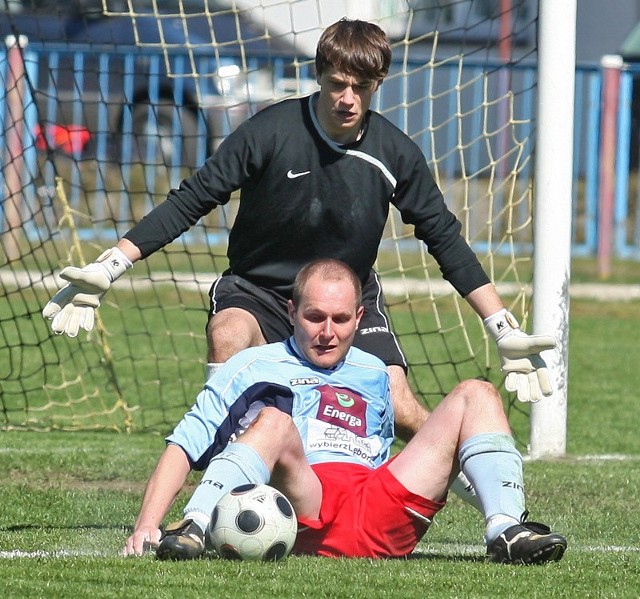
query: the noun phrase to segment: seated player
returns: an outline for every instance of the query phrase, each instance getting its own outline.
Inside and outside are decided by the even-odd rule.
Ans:
[[[196,403],[175,429],[149,481],[134,529],[123,550],[124,555],[140,555],[148,543],[155,547],[159,559],[194,559],[205,551],[205,531],[216,502],[230,489],[245,483],[270,483],[288,496],[296,511],[300,527],[293,553],[340,557],[401,557],[411,553],[446,500],[449,487],[461,468],[476,489],[486,522],[487,557],[495,562],[528,564],[559,560],[567,547],[566,539],[543,525],[526,521],[522,460],[511,434],[498,391],[489,383],[475,380],[462,381],[444,398],[406,447],[390,460],[393,437],[393,415],[387,370],[381,360],[350,345],[363,312],[359,279],[348,266],[335,260],[318,260],[304,267],[297,276],[288,312],[295,332],[287,341],[245,350],[229,360],[222,370],[210,378]],[[160,523],[183,486],[190,469],[206,469],[200,483],[185,508],[185,518],[167,527],[161,540]]]

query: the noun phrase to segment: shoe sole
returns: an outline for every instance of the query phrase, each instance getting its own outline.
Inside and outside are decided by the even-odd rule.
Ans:
[[[560,540],[542,547],[525,558],[512,560],[501,558],[496,555],[488,554],[488,559],[494,563],[511,564],[532,565],[541,564],[553,561],[558,561],[562,559],[566,549],[566,544]]]
[[[561,560],[566,549],[566,544],[558,542],[543,548],[536,552],[528,559],[522,561],[526,565],[540,564],[548,562]]]

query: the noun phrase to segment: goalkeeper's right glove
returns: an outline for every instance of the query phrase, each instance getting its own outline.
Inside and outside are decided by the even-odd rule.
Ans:
[[[548,373],[547,365],[539,352],[554,349],[557,345],[556,339],[549,335],[529,335],[520,330],[519,324],[513,315],[505,309],[498,312],[484,319],[484,324],[488,332],[496,341],[502,371],[506,373],[505,388],[509,391],[517,393],[517,400],[524,402],[536,402],[553,393],[554,389]]]
[[[70,337],[76,337],[81,328],[87,331],[92,331],[95,320],[95,309],[99,307],[101,298],[115,280],[123,274],[128,268],[132,267],[132,263],[119,248],[115,247],[102,253],[96,261],[81,268],[71,266],[63,269],[60,274],[61,278],[70,282],[54,295],[52,299],[46,304],[42,312],[43,318],[52,320],[51,327],[53,332],[57,334],[66,334]]]

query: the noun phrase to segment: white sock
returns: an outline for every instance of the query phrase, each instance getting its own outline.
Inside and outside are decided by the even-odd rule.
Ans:
[[[207,363],[205,367],[205,383],[224,365],[224,361],[223,363]]]
[[[485,539],[489,543],[511,525],[517,523],[525,510],[525,503],[522,467],[522,456],[516,448],[512,435],[497,432],[474,435],[462,443],[459,450],[459,460],[463,471],[472,484],[481,502],[486,524]]]
[[[473,486],[463,472],[459,472],[458,477],[453,482],[450,487],[450,490],[467,503],[474,507],[482,514],[482,506],[479,498]]]
[[[192,510],[190,511],[185,511],[184,515],[185,519],[190,519],[205,533],[211,519],[210,516],[198,510]]]
[[[270,478],[270,472],[259,453],[247,444],[241,443],[230,443],[225,450],[213,458],[205,471],[199,484],[196,488],[184,509],[185,518],[192,518],[200,525],[204,524],[204,531],[209,523],[212,511],[222,496],[237,486],[249,483],[267,483]]]
[[[515,524],[519,524],[519,520],[510,516],[502,514],[499,514],[492,517],[487,521],[484,535],[485,541],[488,544],[497,538],[502,533]]]

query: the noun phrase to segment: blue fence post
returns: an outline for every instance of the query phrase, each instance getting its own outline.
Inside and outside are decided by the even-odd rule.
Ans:
[[[25,202],[31,213],[24,224],[25,232],[28,236],[28,228],[37,228],[35,221],[31,216],[45,211],[40,208],[40,199],[36,184],[38,173],[38,161],[36,145],[36,131],[38,123],[38,112],[30,85],[25,85],[23,95],[24,117],[23,146],[23,154],[24,172],[27,177],[23,181],[23,194]],[[37,74],[37,58],[31,51],[25,51],[23,56],[27,81],[33,81]]]
[[[627,258],[633,253],[633,249],[627,242],[627,230],[629,202],[629,166],[631,130],[631,103],[633,76],[628,70],[622,70],[620,74],[620,83],[618,107],[618,139],[616,155],[616,171],[614,217],[614,244],[615,254],[621,258]]]
[[[594,71],[591,75],[588,82],[588,99],[585,103],[582,98],[577,98],[576,104],[587,105],[588,113],[586,120],[587,126],[587,135],[584,174],[585,186],[584,205],[584,231],[585,241],[583,251],[577,252],[581,255],[596,255],[598,234],[597,229],[598,201],[599,171],[601,105],[602,83],[602,75],[600,71]],[[578,198],[574,196],[574,229],[578,220],[577,215]],[[580,177],[580,169],[578,168],[577,176]],[[577,247],[574,243],[574,252]]]
[[[133,54],[129,53],[125,55],[123,67],[123,90],[124,96],[123,101],[122,124],[121,135],[117,137],[117,148],[121,156],[122,190],[119,196],[119,218],[118,227],[124,227],[125,231],[120,232],[117,228],[118,237],[130,227],[134,220],[130,196],[126,190],[132,178],[132,157],[133,153],[132,142],[133,121],[132,106],[134,99],[134,84],[135,58]]]

